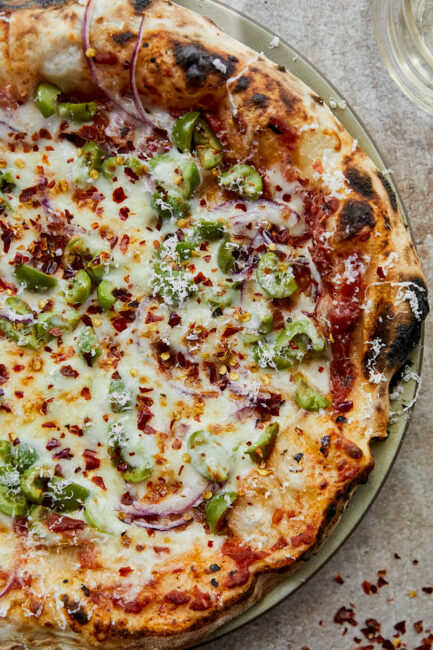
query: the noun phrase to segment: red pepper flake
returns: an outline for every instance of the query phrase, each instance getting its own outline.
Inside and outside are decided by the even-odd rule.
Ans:
[[[170,553],[170,551],[169,547],[158,546],[154,546],[153,549],[157,554],[166,553]]]
[[[119,575],[123,577],[127,576],[133,572],[133,568],[132,570],[129,566],[127,567],[123,567],[119,568]]]
[[[6,383],[9,378],[9,375],[7,370],[4,364],[0,364],[0,385]]]
[[[422,590],[425,593],[429,595],[433,594],[433,587],[423,587]]]
[[[130,212],[130,211],[129,207],[125,206],[122,206],[119,211],[119,216],[122,221],[126,221],[128,219]]]
[[[145,432],[145,428],[149,420],[153,418],[153,413],[149,411],[139,410],[137,416],[137,428],[142,431]]]
[[[380,588],[390,583],[386,580],[381,576],[380,576],[377,583],[377,587]]]
[[[120,608],[127,613],[132,613],[136,614],[140,613],[149,602],[150,602],[150,598],[144,597],[126,602],[123,598],[113,597],[113,602],[115,606]]]
[[[56,423],[52,421],[47,421],[49,422],[45,422],[42,424],[42,428],[56,428]]]
[[[82,437],[84,434],[83,429],[78,425],[72,425],[68,427],[67,427],[70,433],[79,437]]]
[[[75,519],[65,516],[59,515],[55,513],[50,513],[44,520],[44,525],[52,531],[60,533],[81,530],[86,527],[86,523],[83,521]]]
[[[379,278],[383,280],[384,280],[386,276],[385,275],[383,268],[380,266],[378,266],[376,270],[376,272]]]
[[[182,447],[182,442],[180,440],[176,439],[175,439],[172,444],[172,449],[178,450],[179,449]]]
[[[406,621],[403,620],[394,625],[394,629],[395,629],[402,634],[406,634]]]
[[[117,187],[113,192],[113,201],[118,204],[123,202],[127,197],[122,187]]]
[[[23,371],[25,367],[19,364],[15,364],[13,367],[13,371],[17,373]]]
[[[73,368],[69,365],[67,365],[61,367],[60,372],[63,376],[75,378],[79,376],[79,372]]]
[[[73,458],[73,454],[71,453],[70,452],[70,448],[66,448],[62,450],[53,454],[53,459],[57,460],[64,459],[69,460]]]
[[[339,574],[338,574],[334,576],[333,579],[336,583],[341,585],[344,584],[344,580],[342,576]]]
[[[54,327],[49,330],[49,334],[53,335],[52,336],[57,338],[62,336],[63,335],[63,331],[61,328],[57,327]]]
[[[97,457],[97,452],[92,450],[86,449],[82,454],[86,464],[86,470],[90,471],[96,469],[100,468],[100,461]]]
[[[126,319],[123,317],[119,317],[112,320],[112,324],[115,329],[119,332],[120,332],[124,331],[127,327],[128,325]]]
[[[128,249],[130,241],[130,239],[128,235],[126,234],[124,234],[120,242],[119,247],[122,253],[126,253]]]
[[[424,630],[423,626],[423,622],[421,619],[413,624],[414,629],[417,634],[421,634],[423,631]]]
[[[354,618],[355,611],[351,608],[347,608],[343,606],[336,613],[333,619],[334,623],[340,624],[342,625],[348,623],[354,627],[358,625],[358,624]]]
[[[83,388],[80,392],[81,396],[87,401],[89,401],[91,398],[91,393],[88,387],[83,387]]]
[[[273,552],[279,550],[288,546],[288,544],[287,540],[283,537],[279,537],[279,538],[276,543],[272,546],[270,550]]]
[[[227,325],[222,335],[223,338],[227,338],[232,336],[240,331],[242,328],[230,325]]]
[[[104,482],[103,478],[99,476],[93,476],[91,479],[92,482],[99,487],[104,490],[106,490],[107,489]]]
[[[201,272],[199,272],[194,278],[194,283],[197,284],[206,280],[206,276]]]
[[[145,321],[146,324],[154,322],[159,322],[164,320],[164,317],[162,316],[155,315],[151,312],[149,311],[146,316]]]
[[[58,439],[54,438],[50,440],[49,440],[46,445],[46,449],[50,451],[51,450],[56,448],[60,446],[60,443]]]
[[[170,314],[168,322],[169,326],[174,327],[180,324],[181,322],[181,318],[176,312],[172,311]]]

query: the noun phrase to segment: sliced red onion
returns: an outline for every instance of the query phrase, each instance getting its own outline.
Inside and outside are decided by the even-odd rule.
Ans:
[[[6,584],[3,588],[0,593],[0,598],[4,597],[10,591],[16,587],[19,586],[21,587],[21,583],[17,574],[17,570],[15,568],[10,575],[8,580]]]
[[[92,17],[91,15],[93,8],[94,0],[88,0],[84,16],[82,28],[82,44],[84,55],[88,65],[93,81],[104,94],[117,106],[134,119],[139,122],[149,125],[150,122],[147,117],[144,121],[135,103],[136,102],[130,102],[116,93],[109,89],[99,73],[97,65],[94,58],[87,56],[86,51],[91,48],[90,41],[90,29]]]
[[[137,39],[132,56],[130,70],[130,81],[134,102],[137,112],[140,117],[140,120],[150,128],[153,129],[155,125],[152,122],[145,111],[139,93],[136,78],[136,70],[139,52],[140,50],[143,38],[145,22],[145,15],[143,14],[141,21]]]
[[[184,492],[173,494],[165,498],[163,502],[155,504],[142,505],[136,502],[129,506],[122,506],[118,508],[127,515],[139,517],[154,516],[165,517],[172,514],[182,514],[191,508],[200,504],[203,499],[204,492],[209,489],[211,483],[203,478],[197,476],[197,482],[192,486],[184,486]]]
[[[8,321],[13,323],[18,322],[25,324],[33,324],[36,322],[34,316],[31,314],[26,314],[22,315],[15,312],[11,310],[5,312],[0,312],[0,318]]]
[[[166,520],[163,522],[150,522],[140,516],[136,516],[126,517],[122,522],[129,525],[135,525],[142,528],[151,529],[159,531],[168,531],[177,527],[191,523],[193,520],[193,515],[187,516],[182,516],[174,520]]]
[[[2,120],[0,120],[0,126],[1,130],[5,129],[9,132],[16,133],[14,134],[22,133],[20,130],[12,126],[8,123]]]

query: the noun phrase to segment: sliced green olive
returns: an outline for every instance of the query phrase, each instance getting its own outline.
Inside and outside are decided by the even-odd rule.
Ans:
[[[111,379],[109,387],[109,392],[110,406],[112,411],[117,413],[127,411],[133,406],[134,401],[130,392],[127,388],[124,381],[121,379]]]
[[[191,152],[193,132],[200,116],[200,112],[188,112],[176,120],[172,130],[173,142],[178,149],[183,152]]]
[[[256,274],[258,283],[268,296],[275,298],[283,298],[291,296],[297,289],[297,284],[291,267],[286,264],[281,262],[278,256],[272,252],[268,252],[261,257],[258,264]]]
[[[227,480],[230,469],[230,456],[221,444],[208,431],[200,430],[192,434],[188,440],[188,450],[191,457],[191,463],[198,472],[210,480],[220,482]]]
[[[58,96],[61,94],[61,90],[52,84],[46,82],[39,85],[37,89],[34,101],[37,107],[43,116],[43,117],[47,118],[53,115],[56,111],[56,104]]]
[[[238,246],[229,241],[231,240],[226,239],[220,244],[217,255],[217,262],[220,269],[223,273],[228,274],[233,266],[235,261],[235,258],[233,252]]]
[[[205,520],[210,529],[213,534],[219,534],[223,531],[225,524],[225,520],[230,510],[238,498],[238,493],[234,492],[224,492],[213,497],[207,502],[205,510]]]
[[[265,315],[260,324],[257,333],[251,332],[251,331],[243,335],[243,339],[247,344],[256,343],[264,338],[268,334],[272,331],[273,325],[273,314],[271,313],[266,315]]]
[[[180,196],[167,192],[155,191],[152,196],[151,205],[157,215],[164,219],[168,219],[172,218],[177,219],[187,216],[190,210],[189,204]]]
[[[218,307],[223,308],[231,306],[239,297],[239,284],[236,282],[228,283],[230,282],[223,282],[220,288],[217,292],[211,291],[205,295],[205,300],[213,307]]]
[[[102,165],[104,154],[102,147],[96,142],[92,141],[88,141],[82,148],[82,155],[81,160],[90,170],[94,169],[98,171],[102,170]]]
[[[55,476],[53,476],[48,482],[45,496],[50,498],[54,509],[65,512],[76,510],[81,507],[89,496],[90,493],[88,489],[81,485],[73,482],[69,482],[65,479]]]
[[[200,174],[198,169],[196,165],[193,161],[187,161],[182,167],[183,182],[181,188],[181,192],[185,199],[189,199],[193,194],[195,190],[200,184]]]
[[[13,451],[13,456],[12,461],[15,466],[19,472],[23,472],[29,468],[37,461],[39,456],[35,449],[31,447],[25,443],[20,443]]]
[[[267,426],[260,434],[258,438],[248,449],[246,453],[249,455],[254,462],[259,463],[263,460],[266,460],[270,455],[274,446],[279,430],[279,423],[274,423]]]
[[[15,185],[15,179],[10,171],[3,171],[5,172],[0,172],[0,190],[2,191],[6,191],[8,192],[12,190]]]
[[[36,332],[36,328],[33,326],[23,326],[22,323],[12,323],[5,319],[0,318],[0,331],[11,341],[15,343],[19,346],[31,349],[36,349],[40,347],[40,342],[37,337]]]
[[[0,458],[2,462],[6,464],[10,463],[11,459],[11,455],[12,448],[11,443],[7,440],[1,440],[0,443]]]
[[[211,169],[222,163],[223,157],[223,148],[222,144],[206,121],[200,118],[195,126],[193,133],[193,137],[194,149],[198,154],[202,167],[206,170]]]
[[[99,305],[105,310],[109,310],[113,306],[116,301],[116,298],[112,292],[116,289],[115,284],[107,280],[102,280],[98,286],[97,291],[97,297]]]
[[[152,465],[148,464],[138,467],[132,467],[126,471],[122,474],[124,479],[129,482],[136,483],[142,482],[150,477],[152,473],[153,469]]]
[[[201,241],[210,241],[208,242],[216,241],[220,239],[224,236],[224,228],[223,224],[215,221],[211,221],[201,220],[197,225],[194,230],[194,234],[197,239]]]
[[[56,278],[41,271],[27,264],[21,264],[14,267],[14,272],[19,282],[23,283],[29,291],[35,292],[39,292],[53,289],[56,286],[57,282]]]
[[[261,196],[263,189],[263,184],[261,176],[255,168],[251,166],[243,164],[236,164],[220,175],[219,180],[220,186],[234,192],[245,199],[255,201]]]
[[[62,102],[56,104],[56,110],[59,116],[64,119],[68,119],[77,122],[86,122],[92,120],[97,111],[98,107],[95,102],[74,103],[70,102]]]
[[[183,262],[187,260],[192,256],[192,252],[196,249],[196,243],[192,241],[186,240],[182,240],[184,241],[179,241],[176,245],[176,252],[178,256],[180,261]]]
[[[295,395],[295,400],[299,407],[308,411],[316,411],[329,407],[330,402],[326,397],[311,387],[305,381],[299,381]]]
[[[137,158],[132,156],[128,157],[124,160],[124,166],[132,170],[136,175],[141,176],[147,173],[148,169],[147,165]]]
[[[188,277],[184,271],[171,268],[167,268],[161,264],[155,264],[152,282],[154,289],[166,304],[173,307],[177,306],[198,289],[191,278]]]
[[[117,161],[116,157],[110,157],[104,160],[103,159],[101,171],[102,169],[102,174],[108,179],[112,179],[116,172],[117,168]]]
[[[48,479],[52,478],[53,472],[49,467],[32,466],[23,472],[20,479],[21,488],[22,492],[29,502],[36,504],[42,504],[46,487],[46,483]]]
[[[85,500],[83,515],[86,521],[91,527],[102,533],[111,534],[114,532],[110,527],[106,514],[107,510],[106,505],[103,501],[102,503],[95,497],[90,497]]]
[[[306,319],[300,319],[289,324],[287,328],[276,338],[274,349],[274,361],[277,368],[282,369],[293,367],[298,362],[309,352],[323,352],[325,345],[325,340],[321,338],[312,322]]]
[[[51,332],[52,329],[60,330],[64,333],[73,331],[77,326],[81,319],[81,315],[78,310],[69,307],[65,309],[61,315],[51,312],[43,312],[38,315],[36,326],[37,335],[40,340],[45,341],[53,340],[56,337]]]
[[[20,483],[20,476],[17,468],[10,464],[0,467],[0,511],[9,516],[22,516],[26,514],[28,508],[26,499],[21,492]]]
[[[103,280],[104,276],[108,271],[109,267],[109,263],[104,261],[105,259],[105,253],[100,252],[94,255],[86,267],[86,271],[89,276],[91,280],[92,284],[97,285]]]
[[[88,274],[82,269],[76,273],[73,279],[72,283],[72,287],[68,293],[68,299],[71,303],[75,304],[77,303],[81,304],[85,302],[89,296],[91,291],[91,280]]]
[[[82,329],[78,337],[77,347],[81,357],[85,359],[89,366],[100,356],[101,352],[98,339],[92,327],[91,326],[87,326]]]

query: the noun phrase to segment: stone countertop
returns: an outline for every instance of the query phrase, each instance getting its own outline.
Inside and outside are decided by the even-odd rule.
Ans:
[[[206,645],[204,650],[263,650],[346,650],[384,648],[431,649],[433,645],[433,594],[428,593],[433,585],[433,489],[432,484],[433,446],[430,396],[433,388],[433,320],[430,316],[426,326],[422,392],[398,459],[378,498],[362,522],[335,556],[300,590],[254,622],[226,637]],[[433,226],[430,194],[433,190],[433,118],[406,98],[390,78],[380,57],[374,35],[371,0],[230,0],[225,2],[260,22],[296,47],[336,86],[358,114],[373,137],[393,174],[406,207],[429,286],[433,288]],[[381,623],[382,638],[390,640],[387,644],[366,638],[367,618]],[[350,623],[338,624],[332,620],[341,606],[355,610]],[[383,571],[382,580],[387,581],[375,593],[366,594],[361,586],[365,580],[376,586]]]

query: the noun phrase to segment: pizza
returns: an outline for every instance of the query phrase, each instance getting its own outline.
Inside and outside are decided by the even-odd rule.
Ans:
[[[5,10],[0,14],[0,462],[0,636],[2,648],[173,648],[195,643],[254,603],[284,574],[310,558],[334,527],[354,490],[374,467],[369,441],[386,437],[389,414],[389,382],[418,341],[428,309],[427,291],[419,262],[387,175],[378,170],[317,94],[286,70],[234,40],[202,16],[164,0],[92,0],[67,3],[60,7]]]

